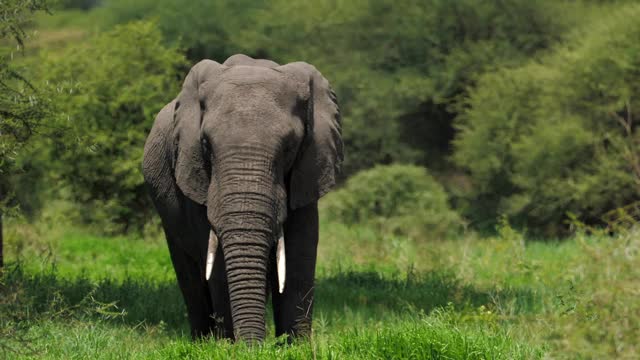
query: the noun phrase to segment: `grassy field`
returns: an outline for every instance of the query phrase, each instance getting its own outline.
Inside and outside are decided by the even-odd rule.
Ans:
[[[271,335],[264,345],[249,348],[242,344],[208,341],[194,344],[189,340],[186,316],[164,241],[159,235],[143,239],[118,237],[110,238],[92,236],[84,232],[54,231],[44,227],[10,224],[7,234],[8,261],[0,294],[0,357],[76,359],[148,358],[237,359],[270,358],[305,359],[435,359],[638,358],[640,354],[640,271],[639,266],[640,236],[632,234],[615,237],[577,235],[563,242],[526,241],[519,233],[504,225],[497,236],[482,239],[472,235],[455,240],[425,241],[379,236],[371,229],[324,222],[322,226],[313,341],[284,347]]]

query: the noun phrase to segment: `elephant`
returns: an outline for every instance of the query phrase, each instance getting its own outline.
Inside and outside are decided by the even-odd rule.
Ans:
[[[185,302],[192,337],[196,339],[211,336],[239,341],[260,342],[266,337],[266,306],[269,294],[272,300],[276,336],[287,335],[289,339],[310,336],[319,227],[318,200],[335,186],[343,158],[341,117],[336,96],[329,83],[313,65],[303,62],[280,65],[272,61],[236,54],[221,64],[212,60],[202,60],[192,67],[185,79],[180,93],[158,113],[145,143],[142,170],[145,182],[161,220],[178,283]]]

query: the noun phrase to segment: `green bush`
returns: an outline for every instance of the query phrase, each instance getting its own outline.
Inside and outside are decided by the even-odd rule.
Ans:
[[[49,84],[56,110],[55,117],[62,118],[77,141],[64,146],[52,146],[44,138],[29,160],[49,168],[47,186],[60,189],[59,194],[77,202],[83,222],[95,224],[103,232],[114,233],[141,228],[152,214],[152,207],[143,184],[141,165],[144,142],[157,112],[178,93],[185,60],[176,48],[165,46],[155,24],[150,22],[137,22],[117,27],[111,31],[91,37],[86,43],[76,44],[62,51],[42,54],[39,59],[42,79]]]
[[[456,212],[450,208],[447,195],[443,188],[424,168],[411,165],[396,164],[385,166],[379,165],[371,169],[360,172],[348,179],[344,187],[330,194],[322,203],[323,211],[329,219],[350,224],[373,224],[383,232],[416,237],[441,238],[458,233],[462,228],[463,222]]]
[[[640,195],[639,135],[634,124],[635,109],[640,108],[640,46],[637,40],[640,35],[640,26],[635,20],[640,14],[640,5],[629,4],[600,18],[586,29],[577,33],[569,43],[543,59],[514,69],[500,70],[481,77],[476,88],[470,92],[464,113],[457,120],[459,135],[456,140],[455,161],[470,171],[474,184],[470,196],[476,205],[472,210],[476,217],[495,217],[502,212],[533,228],[553,232],[561,230],[567,213],[571,212],[580,220],[594,223],[606,212],[630,203]]]

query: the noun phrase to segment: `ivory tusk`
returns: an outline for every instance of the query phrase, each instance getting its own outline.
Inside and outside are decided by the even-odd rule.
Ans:
[[[206,264],[206,280],[210,279],[212,271],[215,258],[216,252],[218,245],[218,239],[216,235],[212,229],[209,237],[208,246]]]
[[[286,274],[286,265],[285,246],[284,235],[282,230],[277,243],[277,255],[276,253],[277,261],[277,273],[278,277],[279,293],[282,294],[284,290]]]

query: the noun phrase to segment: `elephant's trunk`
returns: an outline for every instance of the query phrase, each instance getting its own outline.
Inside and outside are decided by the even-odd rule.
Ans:
[[[266,234],[258,233],[239,232],[231,235],[226,235],[223,246],[229,291],[229,297],[235,337],[244,340],[263,340],[265,336],[265,308],[267,289],[268,252],[272,241]]]
[[[254,151],[250,156],[242,152],[236,152],[217,165],[218,179],[218,188],[213,196],[211,204],[216,205],[209,215],[222,246],[228,283],[231,314],[236,339],[259,341],[265,338],[265,312],[267,292],[267,276],[270,252],[276,241],[278,225],[278,201],[276,181],[267,158],[259,158]]]

